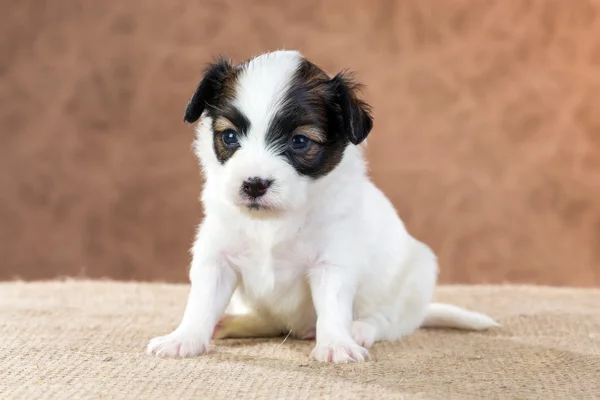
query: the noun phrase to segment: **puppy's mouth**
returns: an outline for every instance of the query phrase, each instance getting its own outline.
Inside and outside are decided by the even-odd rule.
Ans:
[[[272,205],[262,199],[252,199],[245,197],[241,197],[235,202],[237,207],[243,210],[256,212],[259,211],[269,211],[275,209]]]
[[[251,211],[266,211],[271,210],[271,207],[257,202],[252,202],[250,203],[245,205],[246,208]]]

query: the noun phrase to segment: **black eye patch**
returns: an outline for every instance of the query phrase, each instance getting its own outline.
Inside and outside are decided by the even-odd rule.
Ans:
[[[212,118],[213,138],[213,147],[218,161],[223,164],[232,157],[235,152],[239,149],[239,143],[237,146],[229,139],[234,133],[237,138],[247,135],[250,128],[250,121],[236,108],[229,104],[219,108],[213,107],[209,108],[209,113]]]
[[[282,105],[270,123],[266,137],[267,146],[275,152],[282,155],[294,168],[301,175],[316,179],[329,173],[339,164],[348,142],[347,138],[330,124],[331,119],[338,117],[332,116],[324,91],[324,85],[328,78],[322,71],[309,64],[301,64],[286,93]],[[292,140],[295,135],[302,135],[307,137],[310,142],[307,147],[299,151],[293,149]]]

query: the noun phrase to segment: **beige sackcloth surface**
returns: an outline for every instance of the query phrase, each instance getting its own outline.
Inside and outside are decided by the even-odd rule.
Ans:
[[[501,323],[502,327],[480,333],[443,330],[421,330],[401,342],[377,343],[372,350],[377,361],[359,364],[329,365],[310,361],[308,355],[314,343],[281,338],[265,340],[227,340],[214,343],[210,354],[191,359],[161,359],[144,354],[148,338],[170,332],[180,320],[187,296],[188,285],[78,281],[22,283],[0,283],[0,397],[4,399],[93,399],[104,398],[127,399],[294,399],[318,398],[341,399],[517,399],[567,399],[600,398],[600,290],[586,290],[515,286],[447,286],[438,288],[437,299],[488,313]]]

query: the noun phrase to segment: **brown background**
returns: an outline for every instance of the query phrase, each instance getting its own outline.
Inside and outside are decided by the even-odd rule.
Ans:
[[[204,64],[220,52],[238,61],[267,50],[295,47],[332,72],[350,67],[367,86],[364,97],[373,105],[376,119],[369,151],[372,176],[390,196],[410,230],[438,251],[442,264],[441,281],[474,283],[506,281],[585,286],[600,285],[600,2],[583,0],[529,1],[289,1],[79,1],[1,0],[0,50],[0,278],[38,279],[70,274],[123,279],[185,281],[189,246],[201,212],[197,199],[200,191],[199,171],[191,152],[192,130],[182,123],[183,110]]]

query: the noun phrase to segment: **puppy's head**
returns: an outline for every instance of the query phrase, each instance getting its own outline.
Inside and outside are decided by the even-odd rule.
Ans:
[[[348,145],[359,145],[367,136],[373,127],[369,106],[357,98],[358,86],[344,72],[332,77],[294,51],[278,51],[261,55],[235,66],[222,57],[209,66],[185,110],[184,122],[193,123],[202,117],[197,130],[196,149],[205,171],[212,195],[245,210],[282,212],[296,210],[306,203],[310,185],[327,175],[338,166]]]

